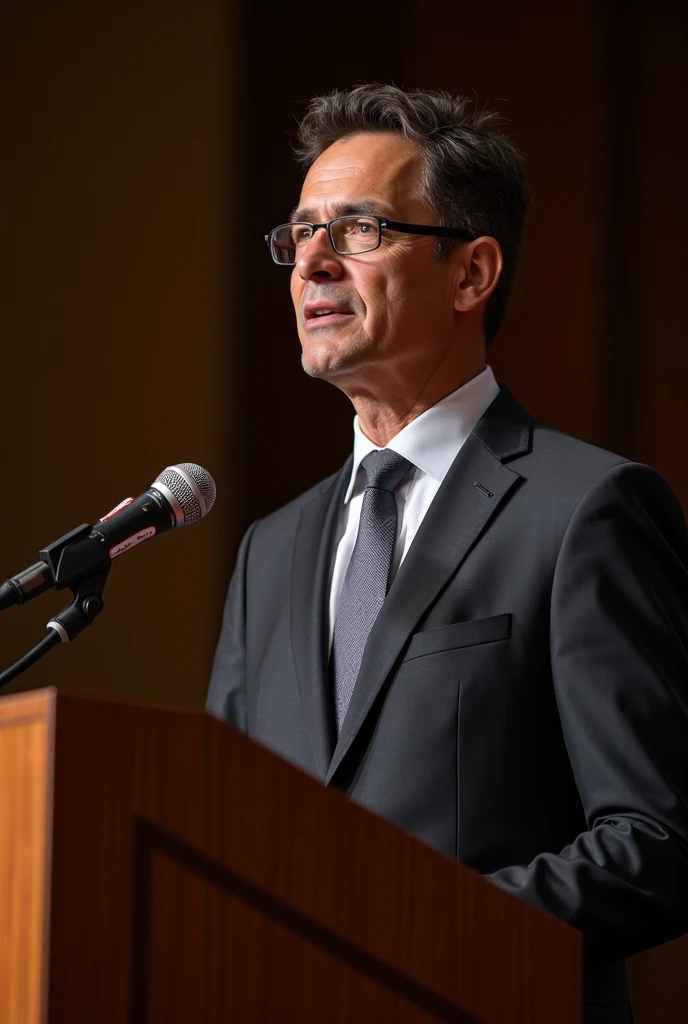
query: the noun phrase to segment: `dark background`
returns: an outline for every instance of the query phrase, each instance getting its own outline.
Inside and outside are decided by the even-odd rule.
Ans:
[[[495,371],[535,416],[660,469],[688,508],[684,382],[688,361],[684,315],[688,216],[686,140],[686,4],[677,0],[636,0],[555,5],[539,0],[478,6],[407,0],[388,8],[360,0],[275,5],[169,0],[99,4],[69,1],[11,4],[0,24],[3,112],[2,178],[3,500],[0,507],[1,577],[32,563],[42,545],[145,488],[166,464],[190,459],[207,466],[218,482],[217,508],[205,523],[141,548],[116,565],[107,587],[105,615],[70,649],[57,649],[14,687],[47,686],[189,707],[202,705],[227,582],[238,541],[247,524],[339,467],[350,446],[352,411],[339,392],[302,374],[286,272],[271,264],[262,235],[287,216],[298,195],[300,179],[289,145],[308,98],[323,90],[370,80],[464,92],[503,111],[509,133],[525,157],[533,194],[519,273],[505,325],[490,354]],[[50,594],[34,605],[6,612],[0,624],[3,664],[9,664],[42,636],[46,620],[65,600]],[[683,971],[677,945],[673,956],[646,958],[635,974],[640,1011],[650,972],[670,1002],[650,1020],[683,1020],[685,1007],[670,1001]]]

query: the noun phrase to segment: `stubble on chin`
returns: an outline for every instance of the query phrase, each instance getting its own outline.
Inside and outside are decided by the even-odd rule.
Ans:
[[[308,346],[302,350],[301,361],[303,370],[312,378],[323,379],[330,379],[355,368],[372,348],[371,342],[366,333],[362,332],[345,345],[329,346],[325,341],[315,342],[309,340]]]

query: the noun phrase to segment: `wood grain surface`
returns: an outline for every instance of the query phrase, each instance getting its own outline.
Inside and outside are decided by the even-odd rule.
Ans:
[[[47,937],[52,799],[52,730],[55,695],[52,690],[31,695],[0,700],[0,937],[0,1021],[4,1024],[43,1024],[45,1017],[48,950]]]
[[[433,1021],[493,1024],[574,1024],[579,1021],[580,939],[578,933],[497,889],[476,873],[444,857],[291,766],[226,725],[201,714],[166,711],[59,696],[56,715],[55,806],[49,1021],[73,1024],[173,1024],[177,1022],[376,1021],[422,1024]]]

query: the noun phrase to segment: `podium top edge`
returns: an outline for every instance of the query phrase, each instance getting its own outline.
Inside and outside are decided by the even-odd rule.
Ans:
[[[70,704],[88,704],[99,706],[121,707],[130,709],[135,708],[168,714],[214,718],[216,717],[200,707],[167,705],[161,702],[138,700],[132,697],[125,697],[64,690],[52,686],[39,689],[9,694],[4,696],[0,693],[0,722],[6,720],[8,715],[14,716],[18,713],[16,709],[21,708],[21,717],[31,714],[40,713],[40,709],[53,708],[57,705]]]
[[[53,715],[58,692],[54,686],[41,689],[8,695],[0,698],[0,726],[8,725],[34,718],[44,719]]]

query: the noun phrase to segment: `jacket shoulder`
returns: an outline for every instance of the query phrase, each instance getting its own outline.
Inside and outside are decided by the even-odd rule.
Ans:
[[[565,459],[565,466],[570,471],[580,470],[584,475],[594,478],[607,472],[617,466],[629,464],[629,460],[625,457],[583,440],[549,425],[534,420],[533,425],[532,453],[537,459],[559,462]]]
[[[522,461],[525,474],[533,481],[538,481],[544,493],[550,495],[556,490],[558,508],[568,507],[571,513],[583,502],[616,500],[625,503],[635,501],[648,502],[652,505],[663,504],[684,519],[678,498],[668,482],[657,470],[648,465],[632,461],[622,456],[591,444],[545,424],[534,422],[532,446],[529,455]]]
[[[542,478],[544,482],[551,478],[558,481],[564,478],[575,488],[577,483],[587,487],[610,469],[628,462],[624,457],[592,444],[536,419],[521,405],[506,386],[502,385],[499,393],[480,419],[473,432],[484,445],[501,461],[512,464],[532,479]]]
[[[510,466],[528,481],[527,492],[540,509],[550,511],[562,524],[567,521],[584,498],[622,467],[632,466],[628,459],[541,422],[533,420],[529,449]]]

